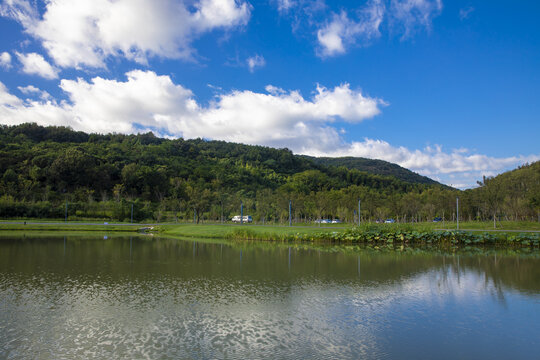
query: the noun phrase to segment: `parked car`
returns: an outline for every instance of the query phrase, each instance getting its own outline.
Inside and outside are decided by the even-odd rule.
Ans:
[[[440,217],[435,217],[433,220],[433,222],[438,222],[442,221],[442,218]]]
[[[331,220],[327,219],[319,219],[315,220],[315,223],[326,224],[328,224],[332,222]]]
[[[383,222],[388,223],[395,223],[395,220],[391,218],[387,219]]]
[[[330,223],[334,224],[338,224],[342,223],[342,221],[338,219],[335,219]]]
[[[248,215],[242,217],[239,215],[235,215],[231,220],[232,222],[239,223],[241,222],[246,223],[250,223],[253,221],[252,217]]]

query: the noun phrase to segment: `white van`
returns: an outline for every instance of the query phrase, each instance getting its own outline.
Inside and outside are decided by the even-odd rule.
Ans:
[[[247,215],[248,216],[243,216],[242,222],[245,223],[249,223],[253,222],[253,220],[251,216]],[[241,222],[241,217],[240,215],[236,215],[232,219],[231,218],[232,222],[239,223]]]

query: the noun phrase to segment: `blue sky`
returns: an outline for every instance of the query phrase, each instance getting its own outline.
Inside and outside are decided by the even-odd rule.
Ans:
[[[88,132],[115,132],[134,133],[151,130],[162,136],[215,139],[288,148],[295,152],[321,156],[359,156],[387,160],[456,187],[471,188],[482,175],[493,175],[540,158],[540,28],[537,21],[539,2],[412,0],[330,1],[282,0],[203,0],[187,1],[159,0],[53,0],[47,1],[1,0],[0,15],[0,124],[17,124],[30,121],[45,125],[65,125]]]

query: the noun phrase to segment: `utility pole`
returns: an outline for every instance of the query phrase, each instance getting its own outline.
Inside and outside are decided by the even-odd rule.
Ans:
[[[459,230],[459,197],[456,197],[456,212],[457,226],[457,230]]]
[[[243,222],[243,202],[241,202],[241,212],[240,223],[242,226]]]
[[[65,210],[65,222],[67,222],[68,212],[68,202],[66,199]]]
[[[359,198],[358,203],[358,226],[360,226],[361,222],[361,201]]]
[[[133,212],[134,206],[132,202],[131,207],[131,223],[133,223]]]
[[[292,202],[293,201],[289,200],[289,226],[292,226]]]
[[[195,225],[196,221],[196,210],[194,207],[194,222],[193,222]]]

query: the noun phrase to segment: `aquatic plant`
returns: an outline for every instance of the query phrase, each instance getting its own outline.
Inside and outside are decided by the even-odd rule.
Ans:
[[[536,233],[525,233],[511,234],[503,233],[499,234],[487,233],[475,233],[463,231],[407,231],[399,230],[395,231],[382,229],[374,229],[365,231],[362,229],[353,228],[342,232],[332,232],[307,234],[303,235],[298,238],[300,240],[316,242],[324,241],[333,243],[366,244],[380,244],[395,245],[393,244],[414,245],[420,244],[423,245],[439,245],[454,246],[461,245],[465,246],[492,245],[506,245],[517,246],[538,247],[540,243],[540,234]]]

